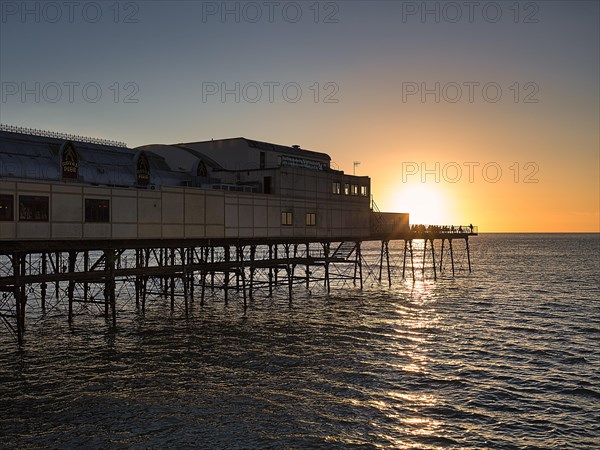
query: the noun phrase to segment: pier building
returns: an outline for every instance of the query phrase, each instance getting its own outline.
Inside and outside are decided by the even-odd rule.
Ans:
[[[454,241],[464,242],[470,272],[469,236],[478,234],[474,226],[411,226],[408,213],[379,212],[372,198],[370,177],[349,175],[332,167],[331,156],[295,145],[286,146],[242,138],[171,144],[153,144],[130,149],[123,143],[0,125],[0,318],[21,342],[26,327],[26,306],[34,301],[43,310],[50,300],[67,304],[69,321],[73,321],[75,303],[97,304],[111,321],[116,321],[117,285],[132,284],[137,306],[143,310],[150,296],[170,297],[172,309],[178,304],[186,314],[196,297],[203,304],[207,289],[222,291],[226,302],[233,291],[246,304],[260,288],[271,295],[276,286],[287,285],[291,299],[294,286],[321,283],[328,292],[333,280],[346,280],[362,288],[364,260],[360,245],[367,240],[382,243],[377,263],[380,282],[386,266],[388,284],[392,284],[389,241],[402,241],[402,277],[409,271],[415,278],[414,239],[424,243],[421,268],[424,274],[427,257],[435,279],[443,270],[443,256],[448,253],[454,273]],[[337,265],[351,268],[345,271],[330,270]]]

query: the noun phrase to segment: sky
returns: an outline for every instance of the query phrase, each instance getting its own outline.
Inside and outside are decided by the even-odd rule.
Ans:
[[[600,232],[600,14],[598,1],[418,1],[208,1],[65,1],[1,1],[0,6],[0,123],[124,141],[131,147],[154,143],[189,142],[240,136],[329,153],[335,167],[352,174],[357,160],[356,174],[371,176],[373,199],[381,211],[410,212],[412,223],[475,224],[481,232]]]

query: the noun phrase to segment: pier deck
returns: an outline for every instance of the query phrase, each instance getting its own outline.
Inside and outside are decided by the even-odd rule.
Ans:
[[[69,323],[74,320],[74,303],[93,303],[103,305],[105,317],[114,324],[117,319],[117,286],[131,285],[135,293],[136,306],[144,312],[148,300],[154,296],[170,299],[172,311],[177,303],[186,315],[195,299],[204,304],[206,289],[222,291],[226,303],[233,292],[242,300],[245,309],[258,290],[273,295],[274,288],[286,285],[291,302],[295,285],[303,285],[307,288],[318,282],[329,293],[333,282],[349,282],[362,289],[364,280],[363,268],[376,266],[371,272],[381,283],[385,269],[388,285],[392,284],[392,271],[390,261],[394,256],[389,242],[404,242],[395,259],[401,261],[402,277],[409,273],[415,281],[417,269],[425,276],[426,267],[432,271],[434,279],[445,270],[444,257],[449,258],[453,277],[455,273],[456,241],[465,243],[460,249],[467,258],[469,273],[471,269],[469,237],[478,235],[477,227],[468,226],[428,226],[414,225],[407,230],[372,233],[366,236],[318,238],[296,237],[211,239],[146,239],[124,240],[21,240],[0,242],[0,319],[15,335],[19,343],[23,342],[28,302],[32,300],[44,311],[49,300],[64,304]],[[376,262],[369,265],[361,253],[363,242],[380,242],[380,250]],[[418,256],[413,242],[423,243]]]

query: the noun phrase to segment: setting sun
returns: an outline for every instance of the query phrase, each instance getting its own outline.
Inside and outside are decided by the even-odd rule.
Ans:
[[[410,224],[447,224],[449,215],[449,200],[444,192],[436,186],[432,186],[421,183],[416,184],[407,184],[402,186],[397,192],[393,201],[394,210],[410,213]]]

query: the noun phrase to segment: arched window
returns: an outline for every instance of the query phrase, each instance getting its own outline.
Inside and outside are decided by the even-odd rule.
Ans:
[[[197,176],[202,177],[206,177],[207,175],[207,169],[205,164],[203,160],[200,160],[198,164],[197,171]]]

